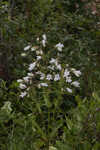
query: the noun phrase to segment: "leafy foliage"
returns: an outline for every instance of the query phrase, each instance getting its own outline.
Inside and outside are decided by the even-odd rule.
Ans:
[[[74,150],[96,150],[100,149],[100,124],[99,113],[100,97],[100,57],[99,53],[100,43],[100,34],[99,17],[92,12],[91,5],[95,2],[91,0],[82,1],[78,0],[60,0],[62,1],[54,0],[22,0],[12,1],[1,0],[0,3],[0,101],[0,150],[23,150],[21,149],[29,150]],[[61,84],[54,84],[52,90],[39,89],[32,85],[30,91],[30,97],[24,97],[22,100],[19,96],[20,91],[18,82],[17,84],[17,79],[21,79],[26,76],[28,67],[27,64],[36,57],[33,53],[27,55],[27,57],[24,57],[23,50],[27,45],[37,45],[36,38],[41,36],[45,33],[48,37],[48,48],[45,49],[47,53],[47,58],[56,56],[56,54],[53,50],[53,45],[54,45],[60,42],[64,44],[63,55],[61,62],[63,65],[68,64],[72,68],[76,67],[76,70],[81,70],[82,74],[82,78],[80,82],[80,89],[73,94],[60,93]],[[48,55],[48,49],[54,52],[52,56]],[[42,65],[41,69],[46,67],[46,64]],[[34,80],[37,85],[37,79],[36,77]]]

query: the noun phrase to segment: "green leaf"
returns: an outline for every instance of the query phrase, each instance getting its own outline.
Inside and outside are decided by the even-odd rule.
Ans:
[[[73,125],[72,121],[70,119],[66,117],[66,123],[69,130],[71,130]]]
[[[93,146],[92,150],[99,150],[100,148],[100,142],[95,142],[97,143]]]

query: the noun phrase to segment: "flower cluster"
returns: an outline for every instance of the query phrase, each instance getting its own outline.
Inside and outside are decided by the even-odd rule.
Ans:
[[[19,83],[19,87],[22,91],[20,95],[22,98],[28,95],[29,94],[28,92],[32,86],[33,85],[33,81],[37,79],[35,78],[38,78],[37,82],[35,86],[38,88],[43,88],[41,87],[48,88],[49,90],[49,85],[54,85],[52,84],[56,82],[56,84],[62,82],[62,85],[61,90],[63,90],[65,92],[72,93],[74,88],[76,88],[80,87],[80,84],[78,80],[75,79],[79,77],[80,77],[81,73],[80,70],[76,70],[75,68],[70,68],[68,64],[62,64],[60,61],[60,53],[64,52],[63,51],[64,45],[61,43],[56,44],[53,48],[54,48],[54,51],[57,51],[57,55],[56,58],[50,58],[50,60],[48,56],[46,60],[46,56],[45,49],[46,48],[47,38],[45,34],[42,35],[42,39],[41,42],[39,38],[37,38],[37,40],[40,46],[37,46],[29,45],[24,48],[24,52],[28,53],[27,52],[27,51],[33,53],[34,53],[34,57],[32,62],[29,64],[28,69],[27,76],[23,77],[23,79],[18,79],[17,82]],[[28,56],[24,54],[23,56]]]

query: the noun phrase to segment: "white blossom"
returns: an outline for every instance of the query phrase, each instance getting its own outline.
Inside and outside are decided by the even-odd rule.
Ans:
[[[26,74],[30,77],[33,77],[35,75],[32,73],[28,73]]]
[[[51,60],[49,62],[50,64],[55,63],[53,64],[57,64],[57,59],[51,58]]]
[[[38,36],[36,40],[39,41],[39,37]]]
[[[43,47],[46,47],[46,41],[44,40],[42,40],[42,43]]]
[[[71,76],[67,77],[66,76],[66,81],[67,83],[71,83],[72,81]]]
[[[45,74],[43,73],[41,73],[40,76],[40,80],[43,80],[45,78]]]
[[[25,47],[24,50],[25,51],[29,50],[31,46],[29,45]]]
[[[65,89],[70,93],[72,93],[72,89],[68,88]]]
[[[62,69],[61,64],[57,64],[59,65],[56,65],[57,69],[60,70]]]
[[[42,72],[41,71],[37,71],[36,74],[42,74]]]
[[[21,53],[21,56],[24,57],[28,54],[25,53]]]
[[[31,51],[34,51],[40,47],[38,46],[33,46],[31,49]]]
[[[72,85],[76,87],[81,87],[79,85],[81,84],[77,81],[75,81],[71,83]]]
[[[48,66],[49,69],[54,70],[54,65],[52,66]]]
[[[42,86],[43,87],[48,87],[48,84],[46,83],[41,83],[37,86],[40,87]]]
[[[28,71],[31,71],[35,68],[36,64],[36,62],[30,64],[28,69],[30,70]]]
[[[44,41],[45,40],[46,42],[47,39],[46,34],[43,34],[42,36]]]
[[[30,77],[28,76],[24,77],[23,76],[23,80],[27,83],[29,82]]]
[[[69,70],[67,69],[65,69],[63,77],[67,78],[70,74]]]
[[[64,45],[60,43],[59,43],[55,46],[58,50],[59,51],[61,52],[63,47],[64,47]]]
[[[52,75],[50,74],[48,74],[46,78],[48,80],[52,80]]]
[[[39,52],[42,56],[43,52],[41,49]]]
[[[25,92],[21,92],[20,97],[22,98],[26,96],[27,94],[26,90]]]
[[[24,89],[27,88],[25,84],[20,83],[19,87],[20,89]]]
[[[41,56],[37,56],[37,61],[41,59],[42,57]]]
[[[17,81],[18,83],[22,83],[24,81],[22,79],[18,79]]]
[[[39,50],[37,51],[36,52],[37,55],[42,55],[43,53],[43,51],[41,50]]]
[[[58,74],[56,74],[54,78],[54,81],[56,81],[60,80],[60,75]]]
[[[78,77],[82,74],[81,73],[80,71],[73,68],[71,69],[74,74]]]
[[[31,51],[35,51],[35,48],[33,47],[32,46]]]

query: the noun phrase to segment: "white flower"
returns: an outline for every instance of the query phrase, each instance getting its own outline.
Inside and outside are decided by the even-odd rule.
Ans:
[[[40,80],[43,80],[45,78],[45,74],[40,71],[37,71],[36,74],[40,75]]]
[[[64,45],[60,43],[59,43],[55,46],[58,50],[59,51],[61,52],[63,47],[64,47]]]
[[[26,56],[26,53],[21,53],[21,56],[24,57]]]
[[[26,96],[27,94],[27,92],[21,92],[20,97],[22,98]]]
[[[38,55],[42,55],[43,53],[43,51],[41,49],[40,51],[36,51],[37,56]]]
[[[42,72],[41,71],[37,71],[36,74],[42,74]]]
[[[46,41],[44,40],[42,40],[42,43],[43,47],[46,47]]]
[[[25,47],[24,50],[25,51],[29,50],[31,46],[29,45]]]
[[[46,78],[48,80],[52,80],[52,75],[50,74],[48,74]]]
[[[46,83],[41,83],[37,86],[40,88],[41,86],[44,87],[48,87],[48,84]]]
[[[46,34],[43,34],[42,36],[44,41],[45,40],[46,42],[47,39]]]
[[[70,74],[69,70],[67,69],[65,69],[63,77],[67,78]]]
[[[34,51],[40,47],[38,46],[33,46],[31,49],[31,51]]]
[[[22,79],[18,79],[17,82],[20,83],[24,81]]]
[[[30,77],[26,76],[27,77],[23,77],[23,79],[27,84],[29,81]]]
[[[81,73],[80,71],[73,68],[71,69],[74,74],[78,77],[82,74]]]
[[[60,70],[62,69],[61,64],[57,64],[59,65],[56,65],[57,69]]]
[[[33,47],[32,46],[31,51],[35,51],[35,48]]]
[[[27,88],[25,84],[20,83],[19,87],[20,89],[24,89]]]
[[[70,77],[66,77],[66,81],[67,83],[71,83],[72,81],[71,77],[69,76]]]
[[[57,64],[57,59],[51,58],[51,60],[49,62],[50,64],[55,63],[53,64]]]
[[[54,66],[48,66],[49,69],[54,70]]]
[[[54,81],[56,81],[60,80],[60,75],[58,74],[56,74],[54,78]]]
[[[39,37],[38,36],[36,40],[39,41]]]
[[[43,52],[41,49],[39,52],[42,56]]]
[[[43,38],[42,43],[43,47],[46,47],[46,43],[47,39],[46,34],[43,34],[42,36]]]
[[[77,81],[75,81],[71,83],[72,85],[76,87],[81,87],[79,85],[81,84]]]
[[[30,64],[28,69],[30,70],[28,71],[31,71],[35,68],[36,64],[36,62]]]
[[[32,73],[28,73],[26,74],[30,77],[33,77],[35,75]]]
[[[68,88],[65,89],[70,93],[72,93],[72,89]]]
[[[41,56],[37,56],[37,61],[41,59],[42,57]]]
[[[43,73],[41,73],[40,76],[40,80],[43,80],[45,78],[45,74]]]

